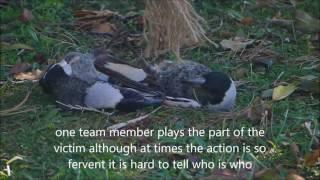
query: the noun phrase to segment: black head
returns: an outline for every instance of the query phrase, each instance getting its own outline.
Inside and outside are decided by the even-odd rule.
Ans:
[[[219,72],[210,72],[210,73],[203,75],[203,77],[205,80],[205,81],[202,85],[202,87],[208,90],[208,91],[220,94],[224,94],[230,87],[232,82],[229,76],[223,73]]]
[[[207,103],[214,104],[218,104],[222,102],[225,95],[225,94],[230,87],[232,83],[232,82],[229,76],[221,72],[211,72],[206,74],[201,77],[193,79],[185,80],[188,83],[192,86],[193,86],[196,91],[196,95],[199,100],[200,100],[202,104],[209,104]]]
[[[61,66],[57,64],[53,64],[49,66],[47,70],[42,77],[39,82],[42,87],[46,92],[50,93],[51,91],[52,85],[60,81],[61,81],[61,79],[69,77],[67,75]]]

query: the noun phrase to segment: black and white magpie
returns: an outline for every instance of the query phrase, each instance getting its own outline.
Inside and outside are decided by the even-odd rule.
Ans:
[[[213,71],[208,67],[196,62],[187,60],[184,60],[180,62],[164,61],[158,65],[152,66],[155,72],[157,77],[157,81],[162,90],[167,96],[178,97],[182,97],[195,100],[199,102],[202,106],[206,106],[209,110],[218,111],[228,111],[232,110],[235,104],[236,98],[236,89],[234,81],[227,75],[225,73]]]
[[[205,106],[214,111],[228,111],[232,110],[235,104],[236,96],[236,88],[232,79],[227,75],[221,72],[214,72],[209,68],[199,63],[192,61],[184,60],[180,62],[163,61],[162,63],[148,67],[148,73],[145,69],[132,66],[122,62],[111,56],[98,56],[95,62],[95,67],[100,71],[111,76],[114,74],[127,78],[137,82],[142,82],[146,83],[150,86],[154,86],[164,93],[167,97],[165,103],[184,107],[196,107]]]
[[[142,92],[136,89],[120,86],[111,82],[109,77],[97,71],[94,67],[91,55],[76,53],[69,53],[59,63],[51,65],[40,80],[40,84],[45,91],[53,95],[56,100],[64,104],[74,106],[78,105],[84,107],[90,107],[100,109],[105,109],[114,108],[123,111],[131,111],[151,105],[159,105],[163,102],[164,98],[161,94],[157,94],[152,92],[149,93],[145,90]]]

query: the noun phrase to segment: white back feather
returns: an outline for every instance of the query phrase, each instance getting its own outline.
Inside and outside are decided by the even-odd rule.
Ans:
[[[113,86],[108,83],[102,82],[97,82],[87,89],[87,94],[85,98],[85,104],[90,107],[97,108],[115,108],[115,107],[123,98],[122,94],[121,94],[119,89],[114,88]]]
[[[105,67],[117,72],[121,74],[134,81],[139,82],[144,80],[147,76],[143,69],[136,68],[125,64],[119,64],[109,62],[104,65]]]

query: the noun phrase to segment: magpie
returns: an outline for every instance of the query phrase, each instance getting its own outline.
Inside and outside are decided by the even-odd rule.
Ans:
[[[204,106],[213,111],[229,111],[233,109],[236,99],[236,89],[235,84],[229,76],[221,72],[216,72],[207,67],[206,66],[196,62],[188,60],[182,60],[181,62],[163,61],[162,63],[156,64],[146,68],[140,68],[128,65],[128,64],[110,55],[99,55],[95,61],[95,67],[100,71],[111,76],[115,74],[120,75],[124,79],[128,78],[134,81],[148,84],[148,87],[153,87],[162,92],[167,96],[165,102],[168,105],[187,107],[200,107]]]
[[[148,92],[145,88],[143,92],[133,88],[127,87],[123,87],[110,81],[110,77],[97,71],[94,67],[91,55],[78,53],[69,53],[58,63],[51,65],[46,71],[40,80],[40,84],[47,93],[52,94],[55,100],[67,105],[86,107],[90,107],[98,109],[109,109],[113,108],[122,111],[133,111],[151,105],[158,105],[162,104],[164,97],[159,93]],[[135,84],[139,84],[136,81]],[[67,107],[63,106],[61,107],[65,108]]]
[[[204,106],[213,111],[229,111],[233,109],[235,105],[236,97],[236,89],[234,81],[227,75],[222,72],[213,71],[205,65],[193,61],[187,60],[182,60],[181,62],[163,61],[163,62],[152,67],[157,77],[157,82],[161,88],[161,89],[166,95],[174,97],[181,97],[195,100],[201,104],[201,106]]]

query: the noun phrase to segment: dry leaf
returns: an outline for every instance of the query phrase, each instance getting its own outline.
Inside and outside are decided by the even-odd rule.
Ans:
[[[242,24],[248,26],[252,24],[253,22],[253,18],[249,16],[244,18],[239,22]]]
[[[253,121],[262,121],[271,120],[272,118],[272,113],[273,115],[272,108],[272,104],[265,101],[263,101],[259,98],[256,98],[251,106],[248,110],[247,114],[247,118]]]
[[[23,72],[16,74],[14,74],[14,79],[19,80],[36,80],[40,79],[42,75],[42,71],[38,69],[34,70],[36,71],[28,72]]]
[[[21,21],[25,22],[25,23],[29,22],[33,19],[33,15],[31,11],[25,8],[24,7],[22,14],[20,16]]]
[[[74,16],[78,18],[78,20],[92,19],[97,18],[109,18],[113,16],[118,16],[120,15],[116,12],[115,12],[108,10],[99,11],[83,10],[79,10],[74,13]]]
[[[122,16],[115,12],[107,10],[102,11],[98,11],[80,10],[81,11],[76,11],[74,15],[76,18],[76,25],[82,30],[86,30],[95,33],[114,33],[116,30],[116,26],[110,22],[113,17],[119,17],[121,20]]]
[[[31,66],[29,63],[21,63],[14,65],[10,70],[10,74],[16,74],[27,71],[28,70],[32,67]]]
[[[307,166],[314,166],[320,163],[320,148],[319,148],[315,150],[305,156],[304,161],[304,165]]]
[[[236,52],[241,50],[247,47],[247,45],[253,44],[254,40],[249,40],[237,37],[235,38],[233,39],[235,40],[223,40],[220,42],[221,46],[225,49],[231,49],[231,50]]]
[[[278,101],[276,100],[281,100],[287,97],[294,92],[297,88],[297,86],[296,85],[292,83],[293,84],[289,84],[286,86],[281,85],[276,87],[277,88],[274,88],[273,92],[272,99]]]

